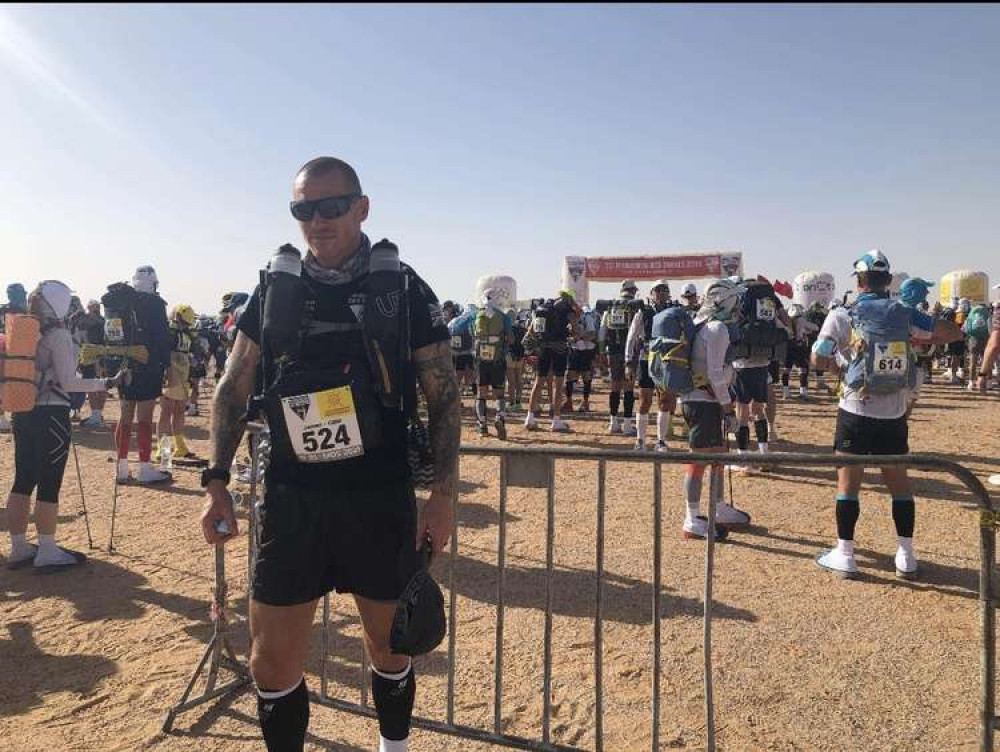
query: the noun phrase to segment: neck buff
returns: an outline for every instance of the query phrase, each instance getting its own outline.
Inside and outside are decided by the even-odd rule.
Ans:
[[[310,249],[302,263],[311,278],[323,284],[334,286],[347,284],[356,280],[368,273],[370,265],[371,247],[369,238],[362,232],[361,243],[357,251],[343,262],[340,269],[332,269],[321,266]]]

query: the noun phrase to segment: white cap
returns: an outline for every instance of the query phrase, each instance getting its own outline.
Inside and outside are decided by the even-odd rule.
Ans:
[[[63,283],[56,280],[48,280],[40,283],[38,289],[41,296],[48,305],[55,318],[62,320],[68,315],[72,297],[72,291]]]
[[[150,265],[138,267],[133,277],[133,286],[137,291],[145,293],[152,293],[156,292],[158,281],[155,269]]]
[[[697,296],[697,289],[695,283],[688,283],[683,286],[681,297],[688,297]]]

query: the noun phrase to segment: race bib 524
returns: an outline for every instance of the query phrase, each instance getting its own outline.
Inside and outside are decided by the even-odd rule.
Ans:
[[[113,343],[119,343],[124,341],[124,329],[122,319],[118,318],[110,318],[105,320],[105,337],[108,342]]]
[[[319,392],[282,398],[282,405],[290,442],[298,460],[305,463],[335,462],[365,454],[351,390],[348,385]]]

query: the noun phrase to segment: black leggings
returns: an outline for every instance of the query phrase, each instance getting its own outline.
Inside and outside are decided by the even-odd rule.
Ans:
[[[70,408],[65,406],[41,405],[26,413],[14,413],[12,422],[15,450],[15,476],[12,493],[30,496],[37,488],[36,501],[57,503],[70,448]]]

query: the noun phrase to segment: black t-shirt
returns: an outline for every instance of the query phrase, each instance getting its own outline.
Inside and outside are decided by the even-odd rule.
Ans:
[[[269,467],[269,478],[279,482],[291,482],[310,486],[326,482],[363,480],[370,482],[395,480],[409,472],[406,457],[406,418],[400,412],[384,415],[383,446],[366,452],[359,460],[344,463],[296,464],[284,467],[273,459]],[[450,340],[437,297],[427,284],[410,267],[402,266],[409,279],[409,325],[411,351],[436,343]],[[300,361],[321,367],[331,365],[348,357],[364,361],[366,357],[362,332],[317,334],[304,339]],[[310,279],[310,286],[316,295],[316,321],[354,323],[356,318],[347,301],[351,294],[363,290],[363,279],[341,286],[327,286]],[[237,326],[238,331],[260,345],[260,313],[259,290],[255,290]],[[268,384],[272,383],[276,373],[270,367],[267,374]],[[416,378],[411,371],[408,378]]]

